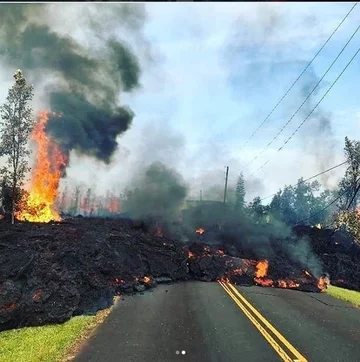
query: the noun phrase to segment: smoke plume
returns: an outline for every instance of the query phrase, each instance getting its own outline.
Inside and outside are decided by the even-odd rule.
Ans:
[[[86,35],[86,41],[80,42],[68,34],[62,34],[52,26],[51,20],[58,4],[3,4],[0,10],[0,46],[3,50],[0,55],[0,60],[9,66],[21,68],[31,80],[46,81],[46,101],[52,111],[61,114],[61,118],[52,116],[47,126],[47,131],[60,146],[65,153],[75,150],[82,154],[86,154],[108,163],[117,147],[117,137],[130,127],[134,114],[129,108],[118,105],[119,92],[130,92],[140,87],[139,80],[141,72],[139,62],[130,45],[117,39],[113,34],[105,36],[104,25],[116,27],[116,23],[125,23],[136,32],[141,28],[144,17],[143,7],[130,7],[125,4],[112,4],[105,8],[87,4],[78,4],[74,7],[64,9],[80,11],[81,17],[79,21],[82,27],[81,31]],[[96,13],[88,9],[96,7]]]
[[[157,221],[174,221],[179,214],[180,209],[184,202],[187,194],[187,186],[180,175],[176,171],[171,169],[159,162],[155,162],[148,167],[143,173],[135,179],[133,183],[134,187],[127,192],[127,199],[124,207],[129,213],[131,217],[138,219],[153,218]]]

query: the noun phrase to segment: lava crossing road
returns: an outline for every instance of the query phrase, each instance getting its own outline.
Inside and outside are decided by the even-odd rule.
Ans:
[[[199,362],[280,361],[356,362],[360,361],[360,310],[323,293],[315,294],[282,289],[255,287],[240,287],[221,283],[188,282],[170,285],[163,285],[141,295],[126,296],[118,303],[108,318],[82,348],[74,362],[120,362],[161,362],[194,361]]]

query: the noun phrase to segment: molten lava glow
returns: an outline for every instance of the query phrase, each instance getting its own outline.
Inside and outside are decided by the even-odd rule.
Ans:
[[[197,228],[195,232],[198,234],[202,235],[205,231],[203,228],[198,228],[198,230]]]
[[[149,283],[151,279],[149,278],[151,277],[146,276],[145,275],[143,279],[144,283]]]
[[[262,278],[266,276],[268,271],[269,264],[267,260],[262,260],[257,263],[256,268],[255,276],[258,278]]]
[[[33,298],[34,301],[38,301],[43,293],[43,291],[44,290],[40,289],[34,293]]]
[[[1,307],[0,310],[3,311],[9,311],[15,308],[15,304],[13,303],[6,305]]]
[[[256,265],[256,270],[254,280],[256,284],[260,284],[259,285],[268,287],[273,286],[274,283],[273,280],[266,278],[266,277],[268,270],[269,264],[267,260],[260,260]]]
[[[61,152],[58,146],[53,142],[49,138],[46,134],[45,129],[47,123],[49,119],[49,113],[46,111],[40,111],[37,121],[32,132],[31,137],[37,144],[37,152],[36,161],[32,176],[29,197],[25,201],[21,211],[15,215],[18,220],[34,222],[39,222],[60,221],[60,216],[53,206],[58,193],[58,188],[62,169],[66,164],[66,158]]]
[[[308,271],[304,270],[304,272],[307,276],[312,277],[312,276]]]
[[[235,275],[242,275],[247,271],[242,269],[242,268],[236,268],[232,270],[232,274]]]
[[[278,287],[283,288],[296,288],[300,286],[300,284],[295,282],[296,281],[288,280],[279,280],[277,281]]]
[[[217,281],[225,283],[230,283],[231,281],[228,276],[223,276],[219,278],[218,277]]]
[[[327,288],[330,283],[330,281],[328,277],[320,277],[318,281],[318,285],[317,285],[320,290],[322,291],[326,289],[327,289]]]
[[[117,278],[114,279],[115,284],[120,285],[125,283],[125,281],[121,279]]]

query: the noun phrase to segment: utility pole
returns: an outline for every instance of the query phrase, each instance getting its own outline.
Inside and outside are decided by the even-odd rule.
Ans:
[[[200,203],[202,200],[202,190],[200,190]]]
[[[224,205],[226,202],[227,192],[228,176],[229,166],[227,166],[226,169],[225,187],[224,192]]]

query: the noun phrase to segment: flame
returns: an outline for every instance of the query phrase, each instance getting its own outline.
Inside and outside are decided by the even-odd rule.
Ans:
[[[321,276],[318,281],[318,283],[317,287],[322,291],[326,289],[327,289],[327,288],[330,283],[330,282],[329,278],[325,276]]]
[[[262,286],[273,286],[274,283],[272,279],[270,279],[266,278],[266,277],[268,270],[269,264],[267,260],[261,260],[256,264],[256,268],[254,280],[256,284],[258,284]]]
[[[261,260],[263,261],[259,261],[256,265],[256,268],[255,277],[260,278],[262,278],[266,276],[268,271],[269,264],[267,260]]]
[[[145,275],[143,279],[144,283],[149,283],[151,279],[149,278],[151,277],[146,276]]]
[[[61,152],[57,144],[51,141],[44,131],[49,118],[49,112],[45,111],[41,111],[32,132],[31,137],[38,145],[36,161],[32,176],[30,192],[28,198],[24,200],[24,204],[20,211],[15,215],[18,220],[34,222],[41,222],[58,221],[61,219],[54,207],[54,203],[58,193],[58,188],[61,175],[61,169],[65,166],[67,161],[65,156]],[[56,114],[51,113],[52,116],[56,116]]]
[[[195,256],[195,254],[193,252],[189,251],[188,254],[188,258],[194,258]]]
[[[4,215],[0,215],[0,220],[4,218]]]
[[[224,256],[224,251],[220,249],[216,251],[218,252],[217,253],[222,256],[223,254]]]
[[[196,229],[195,233],[202,235],[205,231],[205,229],[201,228],[197,228],[199,229]]]

